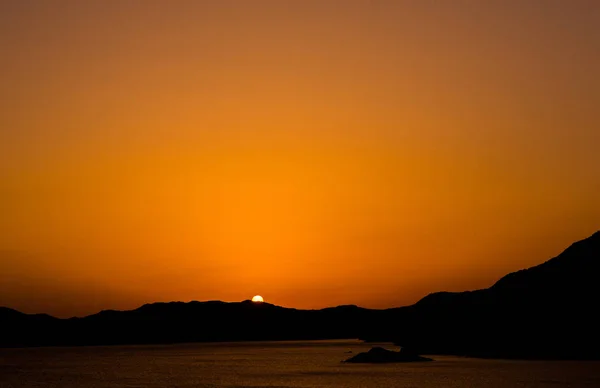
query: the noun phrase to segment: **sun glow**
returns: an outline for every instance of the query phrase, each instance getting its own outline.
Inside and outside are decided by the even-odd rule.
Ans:
[[[252,302],[257,302],[261,303],[265,301],[264,300],[262,296],[258,295],[257,295],[252,298]]]

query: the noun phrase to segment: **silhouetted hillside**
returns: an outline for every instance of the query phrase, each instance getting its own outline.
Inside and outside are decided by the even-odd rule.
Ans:
[[[7,321],[16,321],[14,322],[23,321],[52,321],[57,319],[47,314],[25,314],[16,310],[4,307],[0,307],[0,321],[4,322]]]
[[[558,256],[538,266],[509,274],[487,289],[457,293],[442,292],[428,295],[412,306],[382,310],[370,310],[351,305],[319,310],[300,310],[249,301],[230,303],[217,301],[184,303],[180,302],[148,304],[132,311],[104,311],[87,317],[61,320],[44,315],[29,315],[5,308],[0,308],[0,346],[94,345],[191,342],[200,341],[289,340],[352,338],[392,341],[423,354],[454,354],[487,357],[550,358],[600,358],[600,319],[596,314],[600,293],[597,279],[600,272],[600,231],[589,238],[574,244]]]
[[[55,344],[52,336],[56,329],[65,322],[45,314],[25,314],[12,309],[0,307],[0,346],[26,346],[33,345],[42,346]]]
[[[540,265],[505,276],[488,289],[458,293],[436,293],[427,296],[413,306],[399,309],[391,318],[393,329],[386,332],[385,337],[392,338],[399,344],[417,348],[421,352],[462,354],[495,357],[568,358],[600,358],[600,338],[599,334],[600,320],[596,311],[600,294],[598,279],[600,272],[600,231],[587,239],[575,243],[558,256]]]
[[[256,303],[249,301],[230,303],[216,301],[184,303],[180,302],[148,304],[132,311],[105,311],[83,318],[73,318],[65,320],[52,319],[59,324],[40,324],[35,317],[16,312],[0,316],[4,327],[10,328],[5,332],[0,334],[0,346],[6,346],[139,344],[148,343],[169,343],[207,341],[286,340],[356,338],[361,331],[360,324],[366,320],[370,310],[345,306],[320,310],[300,310],[280,307],[267,303]],[[46,334],[42,337],[36,334],[41,330]]]

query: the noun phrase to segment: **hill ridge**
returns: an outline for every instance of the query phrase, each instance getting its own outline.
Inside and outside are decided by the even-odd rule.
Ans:
[[[377,310],[351,305],[344,305],[316,310],[304,310],[248,301],[232,302],[213,301],[159,302],[143,305],[133,310],[106,310],[86,317],[74,319],[55,319],[42,315],[28,315],[8,308],[0,309],[0,324],[6,329],[0,332],[0,346],[107,345],[219,341],[338,339],[359,338],[369,341],[393,341],[401,346],[412,348],[423,354],[454,354],[486,357],[531,358],[600,358],[600,321],[595,311],[600,295],[600,287],[596,286],[600,271],[600,231],[587,238],[574,243],[557,256],[539,265],[508,274],[486,289],[462,292],[433,292],[410,306]]]

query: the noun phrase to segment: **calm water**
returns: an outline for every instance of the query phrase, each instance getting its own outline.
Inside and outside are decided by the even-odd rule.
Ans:
[[[462,387],[600,387],[600,362],[549,362],[488,360],[435,356],[436,362],[412,364],[361,365],[339,363],[352,355],[345,353],[364,351],[371,347],[356,341],[317,341],[309,342],[194,344],[167,346],[151,346],[21,349],[0,350],[0,388],[17,387],[161,387]]]

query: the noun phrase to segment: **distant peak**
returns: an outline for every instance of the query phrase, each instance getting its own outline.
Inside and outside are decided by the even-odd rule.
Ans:
[[[593,244],[594,245],[600,243],[600,231],[597,231],[589,237],[586,238],[582,240],[578,241],[573,244],[572,243],[572,247],[577,246]]]
[[[362,309],[362,308],[354,304],[348,304],[344,305],[340,305],[333,307],[329,307],[322,309],[325,310],[353,310]]]
[[[0,313],[20,314],[24,314],[20,312],[11,308],[0,306]]]

